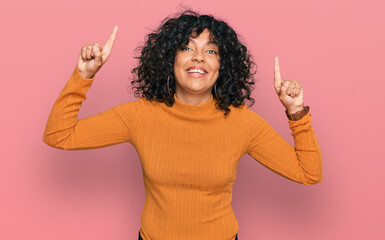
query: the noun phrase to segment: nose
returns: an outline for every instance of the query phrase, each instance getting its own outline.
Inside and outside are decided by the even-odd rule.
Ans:
[[[195,51],[195,54],[193,56],[192,61],[201,62],[205,62],[205,59],[204,54],[201,53],[201,51]]]

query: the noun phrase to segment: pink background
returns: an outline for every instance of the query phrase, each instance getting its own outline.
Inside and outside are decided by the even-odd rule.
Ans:
[[[129,81],[130,71],[135,64],[134,49],[143,42],[145,35],[158,26],[165,17],[186,6],[203,13],[209,13],[228,22],[237,32],[252,54],[258,66],[257,83],[252,95],[256,101],[252,109],[261,115],[288,141],[293,144],[284,110],[273,89],[273,64],[275,55],[280,57],[282,79],[300,80],[304,88],[305,104],[311,106],[313,124],[322,150],[324,180],[318,185],[306,186],[292,182],[266,169],[247,154],[241,158],[233,193],[233,208],[240,227],[239,240],[262,239],[266,240],[299,239],[385,239],[384,226],[384,201],[385,191],[383,174],[385,165],[384,142],[385,105],[384,100],[385,1],[330,0],[316,1],[305,0],[287,1],[281,0],[195,1],[125,1],[121,0],[67,1],[30,0],[26,1],[2,1],[0,10],[1,52],[0,65],[1,71],[0,102],[1,106],[0,239],[29,239],[116,240],[137,239],[141,212],[144,202],[144,190],[140,161],[134,148],[128,143],[93,150],[65,151],[52,148],[43,143],[42,139],[47,119],[54,103],[75,67],[81,46],[87,43],[105,43],[116,23],[120,28],[111,57],[98,74],[80,111],[79,118],[91,116],[124,102],[135,100]]]

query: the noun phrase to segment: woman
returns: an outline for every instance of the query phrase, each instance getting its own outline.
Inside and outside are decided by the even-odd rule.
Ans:
[[[141,226],[138,239],[159,240],[236,239],[239,227],[231,206],[232,187],[235,180],[238,161],[246,153],[273,171],[291,180],[307,185],[318,183],[322,178],[320,149],[314,132],[308,107],[304,107],[303,92],[300,82],[281,79],[278,58],[275,58],[275,70],[274,88],[289,117],[288,123],[295,141],[295,149],[287,142],[259,115],[247,108],[244,99],[254,101],[250,96],[253,79],[251,71],[253,64],[245,46],[240,43],[234,30],[225,23],[207,15],[200,15],[192,11],[186,11],[179,16],[165,20],[157,30],[150,34],[141,50],[139,65],[131,71],[138,77],[132,83],[137,90],[134,95],[139,96],[139,101],[123,103],[97,115],[78,120],[76,115],[97,72],[109,57],[118,31],[117,25],[105,46],[98,44],[83,46],[73,73],[54,105],[46,126],[43,141],[53,147],[63,149],[91,149],[126,142],[131,143],[138,152],[142,166],[145,189],[145,202],[141,218]]]

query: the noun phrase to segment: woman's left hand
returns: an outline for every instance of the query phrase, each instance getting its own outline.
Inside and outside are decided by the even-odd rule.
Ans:
[[[301,85],[298,81],[294,80],[281,80],[280,70],[278,57],[275,57],[274,78],[274,86],[275,90],[278,95],[281,102],[287,110],[289,114],[292,114],[303,109],[304,103],[303,90]]]

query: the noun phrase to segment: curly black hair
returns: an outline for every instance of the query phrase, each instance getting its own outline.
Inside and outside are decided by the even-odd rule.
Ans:
[[[141,96],[151,101],[155,100],[159,102],[163,102],[169,107],[173,105],[175,101],[174,96],[176,90],[176,86],[174,74],[174,62],[177,51],[182,49],[188,44],[193,32],[195,37],[200,35],[207,28],[210,32],[210,39],[219,47],[220,65],[219,74],[216,84],[216,95],[213,87],[212,91],[213,97],[216,101],[216,107],[224,111],[225,116],[231,111],[229,107],[231,104],[236,107],[243,105],[245,98],[252,102],[251,106],[255,103],[254,99],[249,97],[253,88],[251,85],[255,84],[253,75],[257,72],[252,72],[253,67],[257,65],[252,60],[252,56],[247,52],[247,48],[238,40],[238,36],[232,28],[225,22],[221,20],[217,20],[211,15],[201,15],[191,10],[186,10],[178,16],[173,18],[166,17],[162,22],[159,28],[146,36],[145,44],[136,48],[137,51],[141,53],[139,57],[134,57],[139,60],[139,65],[130,72],[135,75],[134,80],[130,82],[133,85],[132,90],[137,89],[134,94],[137,97]],[[169,90],[167,86],[167,80],[170,75]]]

